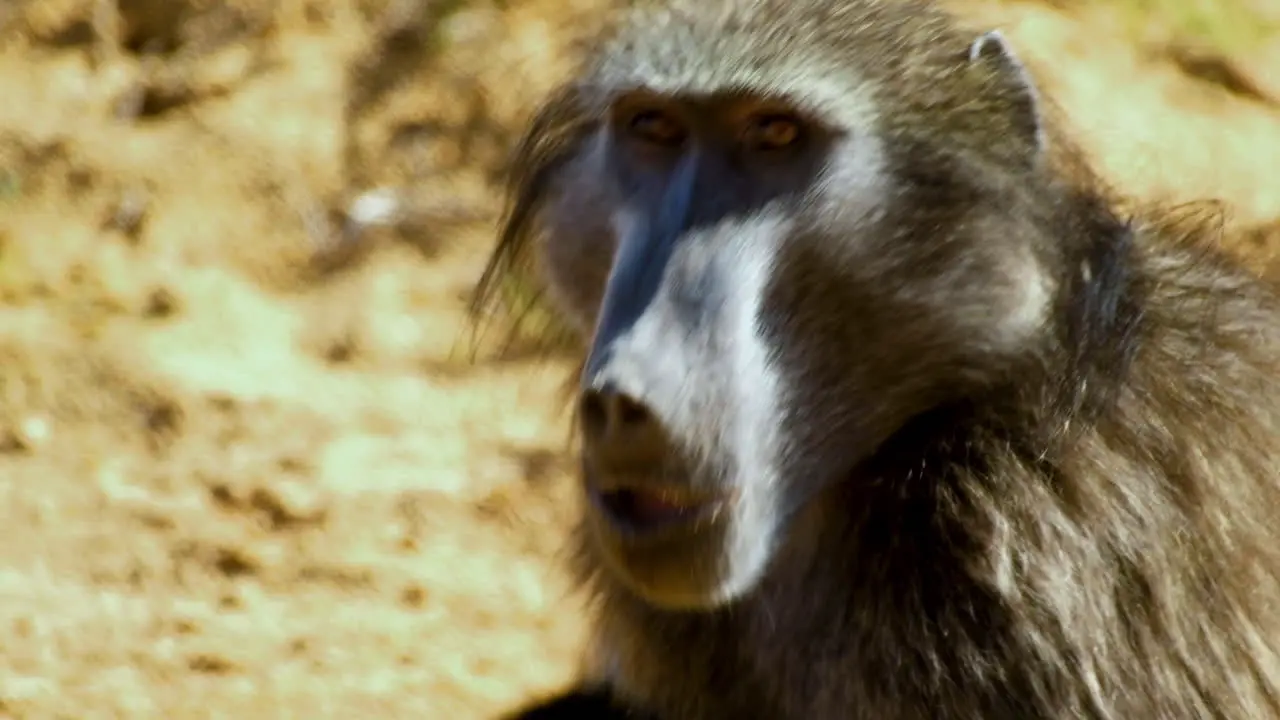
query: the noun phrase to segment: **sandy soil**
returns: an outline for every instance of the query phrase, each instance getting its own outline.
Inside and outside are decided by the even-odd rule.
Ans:
[[[493,183],[515,124],[562,70],[561,42],[593,0],[417,3],[403,0],[118,0],[119,13],[102,0],[8,0],[0,11],[0,443],[0,718],[481,718],[570,678],[581,636],[579,607],[557,559],[572,512],[566,422],[557,394],[569,370],[563,361],[483,353],[472,363],[464,297],[480,269],[499,205]],[[1138,41],[1098,14],[1065,15],[1045,4],[968,3],[964,10],[1007,30],[1081,128],[1100,164],[1124,187],[1145,198],[1222,197],[1232,208],[1231,242],[1266,263],[1280,231],[1280,77],[1280,43],[1268,40],[1218,59],[1169,54],[1167,37]],[[377,187],[406,188],[399,226],[343,235],[341,210],[358,192]]]

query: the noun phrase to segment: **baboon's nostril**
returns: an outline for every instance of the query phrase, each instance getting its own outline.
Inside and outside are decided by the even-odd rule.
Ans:
[[[593,392],[586,392],[581,400],[580,413],[583,427],[592,433],[602,433],[607,428],[608,420],[608,410],[604,394]]]
[[[597,436],[615,436],[619,439],[623,439],[619,434],[648,426],[653,420],[651,413],[642,403],[623,393],[611,388],[587,391],[582,396],[580,409],[582,422],[587,432]]]
[[[643,405],[623,394],[614,394],[616,422],[622,426],[646,424],[650,419],[650,413]]]

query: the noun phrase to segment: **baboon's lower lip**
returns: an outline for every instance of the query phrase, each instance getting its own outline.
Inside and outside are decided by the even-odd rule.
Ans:
[[[629,535],[644,535],[657,531],[707,521],[717,515],[724,505],[725,497],[706,493],[696,493],[682,489],[663,487],[643,487],[636,486],[593,490],[591,494],[592,502],[614,525]]]

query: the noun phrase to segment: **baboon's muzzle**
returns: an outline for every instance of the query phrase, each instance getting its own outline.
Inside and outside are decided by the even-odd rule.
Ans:
[[[680,162],[655,207],[639,215],[633,227],[620,238],[580,387],[579,417],[586,489],[594,510],[613,532],[629,544],[670,540],[717,517],[727,501],[726,495],[693,477],[693,468],[682,458],[685,438],[672,438],[672,432],[693,430],[676,420],[690,404],[685,374],[706,358],[690,357],[689,348],[668,339],[687,335],[689,318],[671,313],[664,281],[680,243],[687,240],[692,207],[698,200],[698,159],[692,155]],[[694,304],[708,303],[707,297],[698,297]]]
[[[729,498],[727,494],[697,487],[688,464],[683,461],[677,448],[668,439],[660,421],[642,402],[621,389],[606,367],[583,392],[580,408],[585,490],[593,507],[618,535],[630,543],[653,542],[672,538],[714,519],[724,508]]]

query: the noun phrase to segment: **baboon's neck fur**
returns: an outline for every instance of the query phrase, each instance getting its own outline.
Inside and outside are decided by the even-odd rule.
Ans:
[[[1280,716],[1280,661],[1268,636],[1280,633],[1280,548],[1269,542],[1280,505],[1280,340],[1277,298],[1218,254],[1206,223],[1122,223],[1102,207],[1078,227],[1088,238],[1065,259],[1080,268],[1059,298],[1057,353],[1072,365],[1030,367],[1007,386],[916,418],[860,470],[857,481],[831,488],[800,517],[769,574],[753,594],[715,613],[667,613],[647,607],[601,571],[584,540],[580,568],[597,604],[602,666],[619,688],[660,703],[671,718],[834,717],[854,706],[860,718],[1144,718],[1177,716],[1249,718]],[[1234,427],[1224,439],[1193,427]]]

